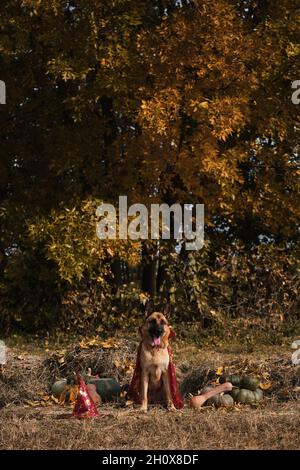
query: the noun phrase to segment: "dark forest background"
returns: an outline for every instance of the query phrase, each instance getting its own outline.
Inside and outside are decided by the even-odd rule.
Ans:
[[[176,322],[198,321],[204,327],[222,326],[229,319],[249,319],[269,326],[295,323],[299,318],[299,107],[292,103],[292,82],[299,78],[299,5],[297,0],[139,0],[78,0],[74,1],[2,0],[0,6],[0,79],[6,83],[7,105],[1,105],[0,213],[1,217],[0,252],[0,326],[2,332],[60,329],[113,329],[136,322],[142,302],[151,295],[158,302],[170,300]],[[95,235],[96,207],[103,201],[118,205],[118,195],[128,195],[128,203],[205,203],[205,247],[198,251],[176,253],[173,241],[99,241]]]

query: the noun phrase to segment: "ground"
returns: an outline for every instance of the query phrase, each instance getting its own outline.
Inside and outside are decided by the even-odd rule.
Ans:
[[[153,406],[146,415],[129,405],[124,407],[114,403],[102,405],[99,419],[91,420],[59,419],[60,414],[73,410],[71,405],[60,406],[54,403],[41,406],[35,401],[21,403],[15,390],[8,390],[6,397],[11,393],[11,399],[0,398],[0,449],[193,449],[300,449],[300,406],[298,381],[297,374],[293,376],[294,383],[284,379],[285,370],[289,369],[294,373],[295,369],[290,369],[290,352],[287,346],[271,346],[259,348],[259,352],[246,352],[242,344],[239,352],[237,346],[233,350],[221,346],[212,348],[206,347],[202,348],[181,343],[175,347],[175,358],[179,379],[183,380],[201,365],[218,368],[222,366],[252,371],[253,367],[263,375],[269,370],[269,379],[272,383],[271,389],[267,391],[262,405],[255,407],[239,405],[228,409],[204,407],[199,410],[193,410],[186,405],[183,410],[172,412]],[[10,347],[6,386],[18,388],[19,396],[23,374],[18,382],[13,382],[13,378],[23,369],[28,380],[23,385],[24,394],[29,386],[28,378],[34,369],[38,370],[40,381],[43,385],[44,376],[41,368],[36,368],[52,353],[51,346],[47,352],[42,348],[35,349],[30,345],[14,346]],[[9,377],[9,368],[15,371]]]

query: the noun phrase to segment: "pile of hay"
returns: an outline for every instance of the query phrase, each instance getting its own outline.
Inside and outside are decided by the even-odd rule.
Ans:
[[[12,355],[9,359],[9,363],[5,370],[5,372],[0,380],[0,408],[1,408],[9,404],[20,404],[29,401],[33,401],[37,399],[44,390],[43,375],[41,368],[41,360],[40,356],[30,355],[32,356],[22,358],[16,355]]]
[[[180,390],[183,396],[187,396],[190,393],[194,395],[199,394],[200,390],[210,382],[216,378],[215,371],[211,366],[204,366],[197,368],[192,372],[185,377],[181,383]]]
[[[52,385],[56,379],[72,377],[77,372],[86,372],[91,368],[93,376],[97,374],[101,377],[110,377],[116,379],[125,390],[131,379],[135,365],[136,358],[137,342],[132,339],[117,339],[113,346],[106,347],[97,344],[89,348],[83,348],[79,345],[71,347],[63,352],[58,350],[47,357],[45,352],[38,354],[28,354],[21,358],[13,354],[9,359],[4,377],[0,381],[0,408],[9,404],[21,404],[27,401],[40,400],[41,396],[50,393]],[[225,374],[251,375],[259,377],[262,381],[271,382],[271,387],[265,391],[265,395],[275,400],[286,401],[299,398],[300,382],[300,366],[296,367],[291,362],[289,358],[279,359],[251,360],[239,358],[235,360],[228,360],[222,364]],[[216,365],[209,359],[205,361],[203,357],[195,360],[195,356],[188,356],[178,353],[175,360],[177,377],[182,394],[186,397],[189,393],[196,394],[206,385],[217,378],[216,371]]]
[[[110,377],[116,379],[123,387],[130,382],[135,365],[137,344],[131,340],[122,339],[118,341],[117,346],[108,348],[95,347],[87,349],[83,349],[79,346],[73,346],[66,350],[63,355],[59,351],[52,353],[49,358],[43,353],[36,355],[25,355],[22,357],[12,354],[10,355],[4,376],[0,380],[0,408],[12,404],[18,404],[40,400],[42,395],[51,394],[51,388],[56,379],[63,378],[74,377],[74,373],[79,372],[87,372],[90,367],[93,375],[98,374],[101,378]]]
[[[130,381],[134,369],[136,357],[136,344],[132,341],[123,339],[118,341],[117,347],[103,348],[82,349],[78,346],[72,348],[67,350],[63,358],[58,354],[54,353],[51,357],[45,360],[42,365],[42,374],[43,380],[49,390],[56,379],[74,377],[74,373],[86,373],[90,368],[93,375],[98,375],[102,378],[108,377],[117,380],[123,386]]]
[[[239,360],[231,361],[223,365],[225,374],[252,375],[260,378],[262,383],[270,384],[270,388],[265,390],[265,394],[271,398],[277,399],[281,401],[287,401],[299,398],[300,384],[300,368],[293,365],[289,359],[266,360],[259,362],[245,359],[244,361]],[[196,369],[185,377],[181,384],[180,388],[183,395],[196,394],[205,386],[211,382],[217,379],[216,371],[210,363]]]

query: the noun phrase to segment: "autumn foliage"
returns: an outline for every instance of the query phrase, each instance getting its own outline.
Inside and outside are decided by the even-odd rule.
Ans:
[[[280,322],[299,315],[298,289],[299,285],[299,108],[291,102],[291,82],[299,78],[299,13],[297,0],[194,0],[111,0],[72,1],[6,0],[1,2],[0,71],[7,88],[7,104],[1,107],[1,126],[0,195],[1,227],[0,251],[1,277],[1,326],[6,329],[17,327],[27,329],[65,327],[87,328],[94,324],[104,328],[123,325],[138,315],[141,301],[149,294],[163,300],[169,294],[178,320],[196,319],[208,326],[226,317],[257,316]],[[117,240],[100,242],[95,234],[96,208],[101,201],[117,204],[119,195],[127,195],[129,203],[205,203],[205,247],[197,252],[175,254],[173,241],[160,244]]]

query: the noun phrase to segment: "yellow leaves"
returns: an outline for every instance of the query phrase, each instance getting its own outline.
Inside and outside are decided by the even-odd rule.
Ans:
[[[221,376],[223,374],[224,370],[223,366],[221,366],[216,369],[216,374],[217,376]]]
[[[265,391],[265,390],[269,390],[272,386],[272,382],[261,382],[259,386],[261,389]]]
[[[117,359],[113,361],[113,365],[114,364],[116,368],[120,368],[121,364],[120,360]]]
[[[149,296],[145,295],[147,294],[141,293],[139,295],[139,299],[142,304],[145,305],[149,298]]]
[[[140,240],[99,240],[96,234],[96,229],[95,225],[96,217],[95,215],[97,206],[103,201],[88,198],[90,199],[83,200],[77,207],[67,207],[57,210],[53,210],[48,218],[38,218],[28,226],[29,234],[31,241],[37,243],[43,242],[46,248],[47,257],[57,264],[60,278],[65,280],[72,284],[81,279],[85,273],[90,272],[102,262],[101,275],[98,276],[98,282],[106,288],[107,276],[111,275],[111,265],[106,255],[113,257],[117,253],[119,257],[132,265],[137,265],[141,257]]]
[[[115,253],[112,248],[109,247],[107,250],[107,252],[112,258],[115,254]]]
[[[46,402],[50,400],[52,398],[48,395],[42,395],[41,400],[42,398],[42,401]]]
[[[118,342],[112,338],[105,340],[100,342],[99,344],[103,349],[107,349],[116,348],[118,347]]]
[[[121,374],[131,375],[133,373],[134,369],[134,363],[129,360],[128,358],[122,361],[118,358],[113,361],[113,363],[118,370]]]
[[[205,109],[208,109],[209,107],[209,103],[206,101],[202,101],[204,102],[199,103],[198,107]]]
[[[96,348],[111,349],[115,349],[119,347],[118,341],[113,338],[108,338],[104,340],[101,340],[97,337],[93,337],[95,338],[83,339],[80,341],[79,345],[81,349],[90,349],[96,347]]]
[[[79,386],[75,385],[71,387],[69,391],[69,403],[73,404],[76,401],[78,393],[78,387]]]
[[[290,42],[287,47],[286,50],[286,54],[287,52],[288,57],[295,57],[299,55],[300,53],[300,44],[298,43],[294,43]]]
[[[51,406],[53,403],[54,402],[58,403],[58,398],[57,400],[54,396],[48,395],[44,395],[44,393],[38,393],[39,396],[40,394],[40,398],[35,400],[25,400],[25,405],[35,408],[40,407]]]
[[[41,402],[36,400],[37,401],[27,400],[24,402],[31,407],[36,407],[41,406]]]
[[[243,128],[247,121],[247,98],[233,98],[216,99],[210,103],[208,119],[213,128],[212,133],[214,136],[221,140],[226,141],[229,136],[234,132],[240,131]]]
[[[209,108],[209,104],[208,101],[200,101],[200,102],[196,99],[191,99],[189,103],[189,107],[192,109],[193,113],[196,113],[197,111],[206,110]]]
[[[95,346],[99,346],[99,339],[96,337],[91,339],[85,340],[84,339],[80,341],[79,345],[81,349],[89,349],[94,347]]]
[[[61,405],[70,404],[74,404],[76,401],[78,393],[78,386],[79,385],[76,384],[72,385],[67,385],[64,389],[63,391],[57,398],[52,395],[48,399],[55,403]]]
[[[150,100],[142,100],[142,103],[140,107],[139,120],[145,129],[153,135],[157,134],[159,136],[166,136],[167,132],[170,132],[170,127],[172,123],[178,119],[178,114],[180,106],[180,95],[176,89],[168,88],[163,90],[162,90]]]
[[[228,275],[227,271],[213,271],[212,274],[218,279],[222,281],[226,281],[228,279]]]

